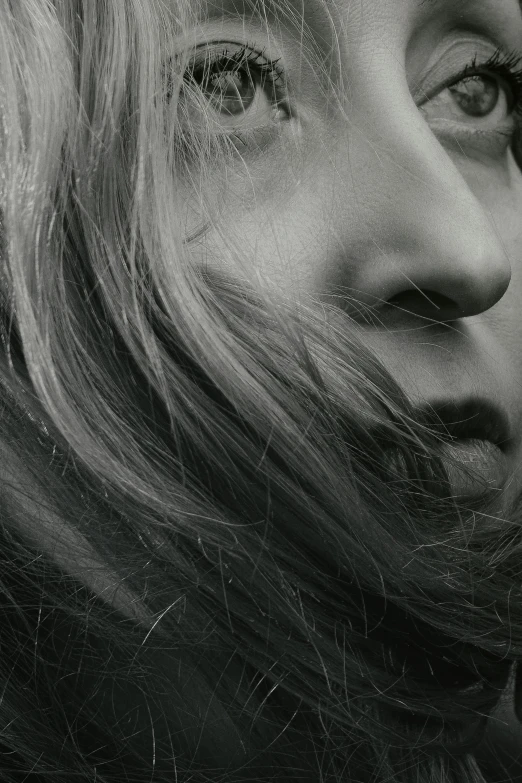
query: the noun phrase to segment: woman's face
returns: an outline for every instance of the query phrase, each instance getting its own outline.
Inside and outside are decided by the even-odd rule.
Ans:
[[[201,89],[214,132],[228,142],[232,152],[225,183],[222,168],[210,169],[205,180],[209,200],[214,203],[221,231],[210,228],[191,244],[199,262],[227,268],[225,236],[240,245],[246,263],[262,283],[301,301],[308,296],[351,314],[375,351],[415,404],[433,406],[449,418],[468,418],[470,427],[459,435],[484,441],[460,445],[493,484],[509,474],[511,498],[522,491],[522,174],[512,151],[522,96],[522,14],[518,0],[326,0],[295,0],[285,13],[265,3],[265,24],[240,0],[218,0],[205,10],[194,36],[189,81]],[[196,101],[182,98],[183,122],[202,122]],[[189,229],[199,224],[197,199],[187,195]],[[499,415],[507,419],[509,433],[491,426]],[[500,454],[486,442],[503,440]],[[490,404],[495,412],[474,405],[477,399]]]

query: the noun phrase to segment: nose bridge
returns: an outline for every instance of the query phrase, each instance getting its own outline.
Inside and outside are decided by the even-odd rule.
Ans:
[[[511,278],[510,264],[491,217],[471,189],[455,163],[427,125],[411,97],[403,76],[403,83],[391,91],[388,71],[387,90],[378,97],[376,87],[370,97],[373,105],[364,107],[358,125],[358,133],[351,133],[342,171],[346,186],[351,189],[355,213],[353,222],[345,218],[346,232],[350,231],[349,222],[355,229],[350,240],[357,249],[354,287],[369,305],[388,301],[406,291],[433,292],[446,303],[443,312],[432,312],[432,317],[466,317],[489,309],[505,293]],[[361,231],[366,233],[366,237],[358,236]]]

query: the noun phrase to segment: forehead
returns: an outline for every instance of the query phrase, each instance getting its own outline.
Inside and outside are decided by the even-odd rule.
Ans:
[[[497,44],[514,52],[522,49],[522,0],[197,0],[200,19],[211,21],[233,21],[244,25],[244,33],[253,32],[258,25],[275,33],[290,33],[291,39],[305,47],[309,44],[327,56],[331,49],[353,51],[354,42],[372,46],[381,44],[386,47],[391,39],[409,46],[410,39],[418,39],[417,34],[426,32],[430,39],[444,36],[449,32],[463,30],[485,36]]]
[[[405,9],[427,13],[450,13],[455,16],[473,14],[488,15],[499,15],[510,18],[515,14],[522,15],[522,0],[197,0],[197,7],[202,14],[212,16],[227,14],[246,16],[271,17],[290,14],[295,18],[300,17],[353,14],[365,10],[374,15],[386,14],[396,16]]]

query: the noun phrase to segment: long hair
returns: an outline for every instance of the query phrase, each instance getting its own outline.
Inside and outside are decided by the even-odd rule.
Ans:
[[[199,168],[193,181],[201,181],[209,164],[226,168],[234,151],[209,135],[192,133],[177,109],[181,63],[174,47],[190,23],[191,4],[135,0],[0,0],[1,337],[1,494],[0,781],[185,781],[225,781],[483,781],[475,756],[488,718],[522,649],[522,607],[517,562],[521,552],[519,523],[453,504],[433,429],[416,420],[407,398],[364,345],[349,317],[307,301],[297,305],[248,279],[249,265],[231,241],[226,247],[237,276],[195,265],[182,220],[182,183],[190,177],[189,156]],[[215,199],[201,197],[202,236],[208,220],[220,231]]]

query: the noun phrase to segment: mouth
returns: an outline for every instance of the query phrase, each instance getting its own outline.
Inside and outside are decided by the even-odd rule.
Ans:
[[[446,401],[425,406],[419,411],[422,418],[429,428],[440,440],[440,452],[449,478],[452,496],[460,500],[471,500],[482,496],[490,490],[502,491],[509,477],[509,462],[507,454],[511,440],[508,418],[500,408],[486,400],[478,398],[469,398],[462,401]]]
[[[510,440],[510,433],[508,420],[506,414],[498,407],[486,400],[479,398],[469,398],[460,402],[452,401],[435,402],[420,409],[421,416],[433,432],[437,433],[442,439],[450,442],[457,440],[478,440],[490,442],[504,451],[508,448]]]

